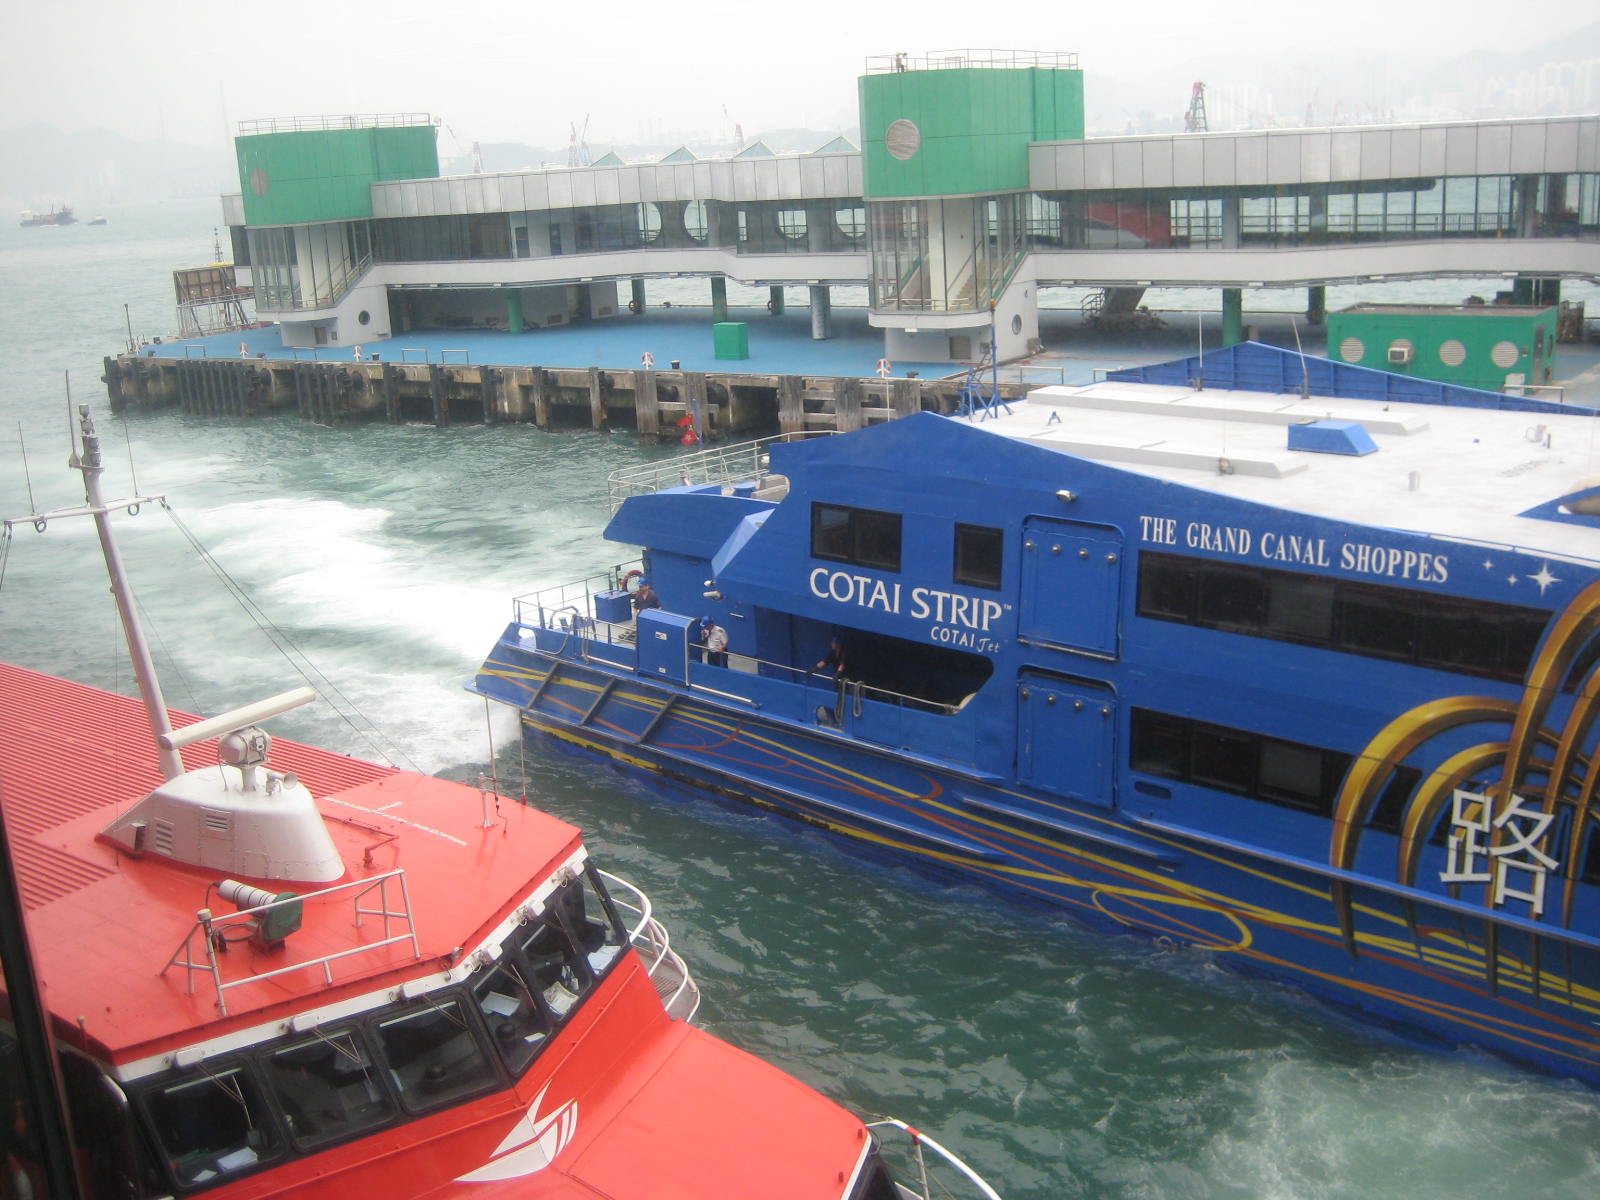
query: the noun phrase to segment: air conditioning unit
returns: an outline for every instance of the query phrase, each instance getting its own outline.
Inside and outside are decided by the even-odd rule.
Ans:
[[[1393,365],[1405,365],[1412,361],[1413,355],[1413,349],[1409,346],[1391,346],[1387,352],[1388,362]]]

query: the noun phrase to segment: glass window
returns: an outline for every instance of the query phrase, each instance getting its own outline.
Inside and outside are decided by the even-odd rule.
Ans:
[[[1199,622],[1213,628],[1234,631],[1253,631],[1261,626],[1265,613],[1266,590],[1265,581],[1258,572],[1246,570],[1219,570],[1205,569],[1200,580],[1197,615]]]
[[[508,1069],[516,1075],[523,1073],[542,1049],[554,1028],[555,1020],[535,988],[529,967],[520,955],[508,955],[506,961],[474,982],[472,992],[490,1032],[492,1042]]]
[[[1416,614],[1412,600],[1375,588],[1356,586],[1341,588],[1338,604],[1342,645],[1351,651],[1368,656],[1409,661],[1414,657],[1416,648]]]
[[[215,1183],[225,1178],[249,1172],[281,1152],[281,1144],[255,1080],[243,1067],[202,1069],[146,1094],[146,1106],[153,1128],[180,1184],[186,1187]]]
[[[1331,816],[1330,797],[1327,792],[1324,774],[1324,752],[1318,748],[1269,738],[1262,739],[1260,750],[1259,785],[1261,798]]]
[[[493,1082],[494,1072],[461,1001],[448,997],[377,1024],[377,1032],[392,1081],[404,1105],[412,1111],[424,1111],[441,1106]]]
[[[1222,727],[1196,723],[1192,730],[1192,754],[1191,765],[1193,782],[1226,791],[1249,795],[1253,793],[1256,781],[1257,751],[1256,741],[1250,735]]]
[[[1138,615],[1186,621],[1193,620],[1199,570],[1196,561],[1165,555],[1146,553],[1140,559],[1138,602]]]
[[[1004,532],[997,528],[958,524],[955,531],[955,549],[954,582],[971,586],[1000,590],[1002,583]]]
[[[345,1137],[387,1122],[394,1115],[394,1105],[365,1046],[354,1029],[322,1034],[288,1046],[265,1057],[263,1064],[268,1084],[276,1096],[293,1140],[306,1147]]]
[[[812,507],[812,553],[814,557],[844,562],[898,573],[901,560],[901,514],[815,503]]]

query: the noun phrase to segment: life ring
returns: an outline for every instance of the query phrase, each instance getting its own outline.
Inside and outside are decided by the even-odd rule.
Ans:
[[[886,358],[880,358],[877,363],[876,368],[876,372],[880,378],[888,378],[892,373],[892,363]]]
[[[768,312],[774,314],[778,313],[778,308],[777,301],[769,299],[766,305]]]
[[[637,300],[630,300],[628,303],[628,308],[630,312],[636,315],[642,312],[643,306],[641,302]]]
[[[639,569],[634,569],[629,571],[622,577],[621,584],[621,590],[631,592],[638,590],[631,586],[635,581],[640,580],[644,577],[643,571]]]
[[[641,361],[643,369],[652,369],[655,364],[653,353],[647,351],[642,354]]]

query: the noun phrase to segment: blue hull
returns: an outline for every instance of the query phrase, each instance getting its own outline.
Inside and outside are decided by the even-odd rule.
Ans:
[[[1091,808],[865,744],[842,730],[818,729],[708,698],[692,681],[713,678],[710,668],[692,664],[690,687],[664,685],[579,657],[576,639],[552,654],[513,622],[475,680],[474,689],[520,708],[526,729],[651,772],[804,821],[937,871],[974,879],[1005,894],[1062,907],[1088,921],[1210,950],[1238,969],[1298,985],[1320,998],[1447,1041],[1482,1046],[1523,1065],[1600,1084],[1600,948],[1593,939],[1503,918],[1492,922],[1476,907],[1398,885],[1382,886],[1311,860],[1300,861],[1161,820],[1131,818],[1116,810]]]

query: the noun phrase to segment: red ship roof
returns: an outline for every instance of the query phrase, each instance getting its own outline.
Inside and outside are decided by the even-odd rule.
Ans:
[[[0,792],[39,972],[59,1033],[122,1064],[323,1005],[442,971],[507,917],[535,885],[582,848],[578,829],[540,811],[506,801],[485,830],[479,790],[275,738],[270,765],[297,774],[317,798],[347,872],[342,882],[371,878],[402,867],[421,958],[407,940],[333,961],[331,987],[319,965],[228,990],[224,1018],[209,974],[195,973],[193,995],[182,967],[165,968],[205,906],[221,916],[234,910],[214,892],[221,873],[186,868],[154,857],[134,858],[95,837],[112,819],[162,781],[145,711],[136,700],[0,663]],[[274,951],[234,942],[220,959],[229,982],[382,941],[384,921],[368,917],[356,927],[350,891],[305,903],[302,927]],[[185,765],[192,769],[215,763],[215,741],[185,749]],[[322,885],[275,885],[267,890],[309,893]],[[178,729],[198,718],[172,712]]]

